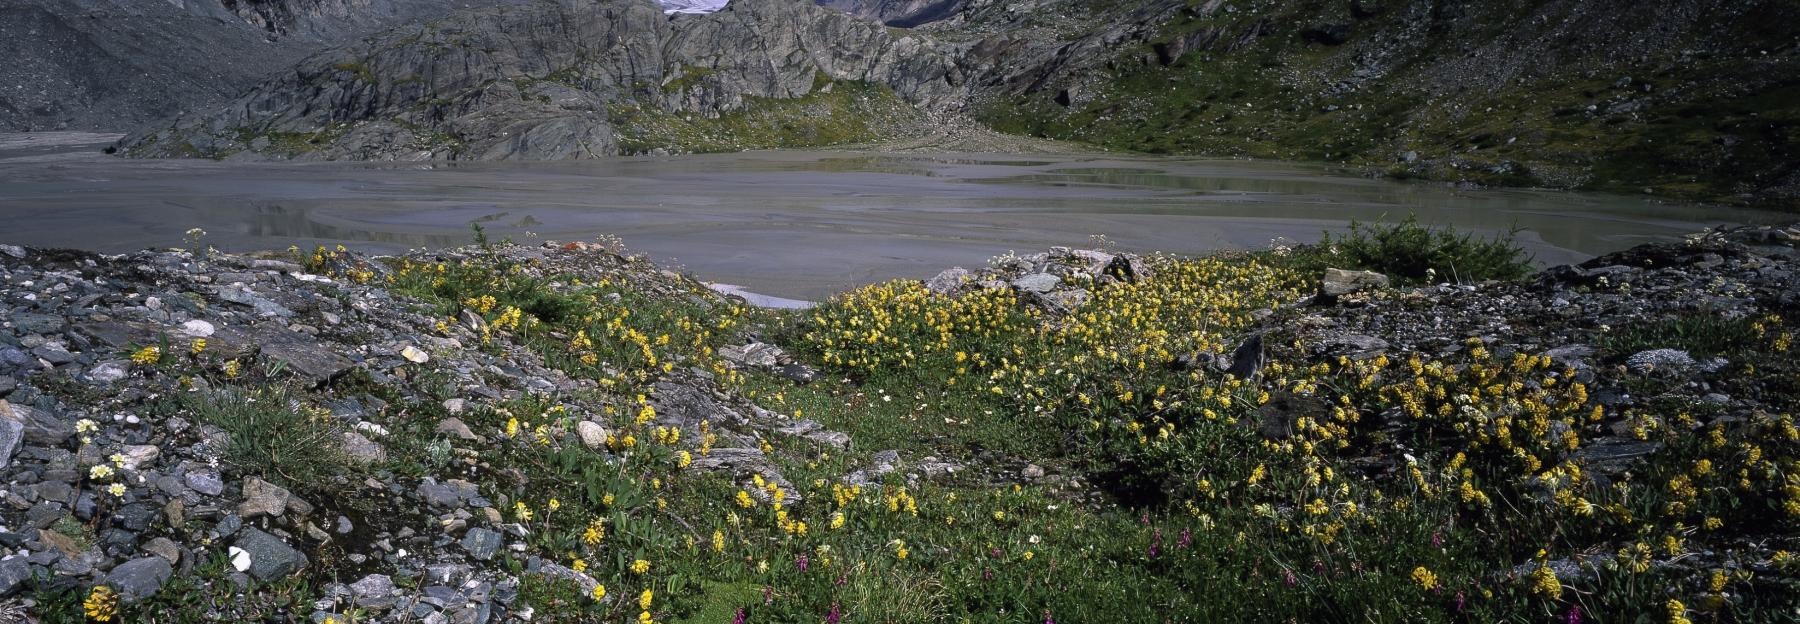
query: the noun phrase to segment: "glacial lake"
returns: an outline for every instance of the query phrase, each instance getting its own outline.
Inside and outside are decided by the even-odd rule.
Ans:
[[[1267,248],[1275,239],[1306,243],[1353,220],[1400,220],[1408,215],[1489,234],[1514,228],[1541,265],[1565,263],[1655,240],[1671,240],[1713,224],[1791,221],[1792,215],[1677,203],[1643,197],[1506,189],[1465,190],[1442,184],[1371,179],[1321,165],[1259,161],[1147,157],[1105,154],[1022,155],[788,151],[531,163],[278,163],[122,159],[99,154],[105,135],[0,135],[0,243],[116,252],[181,245],[186,229],[203,228],[211,245],[232,251],[337,245],[377,252],[467,244],[476,222],[494,239],[571,241],[616,234],[633,250],[711,281],[779,297],[816,300],[857,285],[898,277],[926,278],[951,265],[974,267],[1009,251],[1028,253],[1056,245],[1086,246],[1096,234],[1122,250],[1184,253]]]

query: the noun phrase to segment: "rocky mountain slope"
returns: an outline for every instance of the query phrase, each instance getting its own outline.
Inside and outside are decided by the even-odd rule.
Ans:
[[[877,107],[940,106],[957,97],[961,77],[948,54],[934,43],[807,3],[784,0],[738,0],[717,14],[665,17],[661,6],[650,0],[605,0],[598,2],[550,2],[465,12],[440,20],[402,28],[307,59],[288,73],[264,83],[218,112],[184,119],[126,140],[128,154],[155,156],[192,155],[220,157],[243,151],[311,158],[410,159],[588,158],[680,146],[679,141],[733,140],[747,134],[778,132],[768,139],[783,144],[821,144],[866,137]],[[763,123],[742,116],[782,105],[797,109],[780,122]],[[721,138],[654,135],[659,128],[676,135],[709,125],[719,126]]]
[[[1783,1],[1575,2],[1532,0],[1497,2],[1423,1],[1154,1],[1119,3],[1053,0],[1032,2],[978,2],[932,30],[980,37],[965,63],[974,66],[982,120],[999,130],[1077,140],[1156,153],[1195,153],[1346,162],[1388,174],[1481,183],[1600,189],[1790,207],[1800,205],[1800,96],[1799,8]]]
[[[856,289],[816,310],[786,313],[750,310],[607,243],[498,243],[373,259],[330,249],[244,257],[199,250],[106,255],[0,246],[0,616],[37,621],[515,622],[947,621],[1015,612],[1064,621],[1316,621],[1347,613],[1396,613],[1410,621],[1497,621],[1533,614],[1779,621],[1795,607],[1800,537],[1796,371],[1791,355],[1799,229],[1763,227],[1704,233],[1682,243],[1648,245],[1523,280],[1397,285],[1408,276],[1307,268],[1347,259],[1318,247],[1221,258],[1144,257],[1070,248],[996,258],[991,267]]]
[[[136,2],[121,0],[18,0],[0,5],[0,55],[11,61],[0,67],[0,131],[72,129],[123,131],[179,114],[215,108],[260,81],[302,59],[305,55],[398,23],[440,15],[464,6],[496,4],[469,0],[177,0],[170,2]]]
[[[59,47],[22,39],[30,80],[11,81],[22,94],[6,100],[12,117],[105,115],[110,95],[64,95],[138,88],[147,105],[127,118],[192,111],[138,133],[124,145],[132,155],[221,157],[234,154],[327,159],[572,158],[628,153],[830,145],[927,132],[952,115],[968,114],[995,130],[1140,151],[1328,161],[1357,165],[1374,174],[1485,184],[1594,189],[1780,207],[1800,204],[1796,144],[1800,9],[1780,0],[1636,3],[1545,0],[1468,1],[1074,0],[826,0],[820,9],[803,0],[738,0],[715,14],[663,16],[651,0],[504,5],[408,26],[308,58],[221,107],[189,107],[180,97],[154,97],[158,83],[187,84],[211,103],[268,67],[254,55],[224,55],[243,67],[169,58],[175,80],[87,79],[81,55],[43,54]],[[381,3],[296,1],[231,4],[227,16],[283,42],[332,36],[423,10],[426,0]],[[72,24],[67,7],[30,18]],[[869,21],[915,28],[884,30]]]

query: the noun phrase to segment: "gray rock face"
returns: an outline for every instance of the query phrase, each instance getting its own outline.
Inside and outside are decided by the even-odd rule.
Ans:
[[[1356,271],[1328,268],[1321,280],[1319,292],[1328,297],[1337,297],[1362,292],[1367,292],[1387,287],[1390,279],[1382,274],[1369,271]]]
[[[955,98],[961,78],[948,50],[926,38],[892,33],[886,27],[792,0],[737,0],[718,13],[669,19],[651,0],[556,1],[471,10],[425,24],[410,26],[312,57],[221,109],[130,137],[125,142],[129,154],[142,156],[227,155],[245,151],[312,159],[393,160],[462,159],[575,159],[623,153],[612,110],[622,105],[711,118],[746,107],[752,98],[796,98],[813,92],[823,78],[881,84],[909,103],[938,104]]]
[[[238,515],[245,519],[254,519],[265,515],[279,516],[286,512],[292,496],[288,490],[254,477],[247,477],[242,487],[245,500],[237,508]]]
[[[344,451],[351,459],[364,464],[371,464],[386,461],[387,453],[381,445],[356,432],[345,432],[342,434]]]
[[[21,131],[81,129],[121,131],[183,112],[213,108],[313,52],[408,20],[439,16],[471,2],[467,0],[180,0],[152,2],[132,0],[11,0],[0,5],[0,57],[10,60],[0,70],[0,131]]]
[[[957,291],[965,284],[973,279],[973,274],[969,271],[960,267],[955,267],[943,271],[926,282],[925,286],[929,291],[939,294],[949,294]]]
[[[10,404],[0,399],[0,469],[8,467],[12,458],[16,454],[23,439],[24,429],[24,424],[14,416]]]
[[[317,341],[309,340],[303,335],[282,331],[263,335],[260,342],[262,354],[286,365],[292,370],[311,379],[315,383],[323,383],[336,377],[354,366],[354,362],[323,347]]]
[[[209,496],[217,496],[222,493],[224,485],[221,475],[215,470],[209,469],[197,469],[187,473],[184,478],[187,487]]]
[[[1052,291],[1060,285],[1062,279],[1057,276],[1043,273],[1038,273],[1020,277],[1012,282],[1013,287],[1022,291],[1040,293],[1046,293]]]
[[[163,557],[153,555],[132,560],[115,567],[106,577],[106,584],[119,592],[121,600],[128,603],[135,602],[155,595],[174,573],[170,562]]]
[[[18,592],[25,582],[31,579],[31,569],[25,557],[13,557],[0,562],[0,597],[6,597]]]
[[[250,558],[248,573],[259,580],[270,581],[284,578],[298,572],[308,564],[308,558],[279,538],[254,528],[247,527],[240,530],[235,546],[248,554]]]
[[[498,551],[502,545],[502,537],[499,533],[486,529],[477,527],[469,529],[461,543],[464,549],[474,558],[485,561],[491,559]]]

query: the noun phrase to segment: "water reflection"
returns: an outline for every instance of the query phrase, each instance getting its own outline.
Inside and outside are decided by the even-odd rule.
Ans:
[[[1707,224],[1781,219],[1780,215],[1652,201],[1647,198],[1512,190],[1471,190],[1361,178],[1328,168],[1288,163],[1079,155],[889,154],[843,152],[774,152],[550,163],[234,163],[203,161],[132,161],[87,154],[46,154],[40,144],[10,152],[0,141],[0,233],[3,242],[116,251],[180,244],[184,230],[201,226],[220,249],[243,250],[340,243],[378,252],[468,243],[471,223],[479,223],[492,238],[582,240],[607,232],[662,261],[676,262],[704,278],[793,299],[818,299],[836,290],[879,279],[928,276],[944,266],[978,264],[1002,252],[1084,242],[1097,233],[1128,249],[1197,253],[1228,248],[1262,247],[1277,236],[1304,242],[1353,220],[1396,220],[1415,213],[1424,221],[1494,233],[1522,227],[1521,238],[1543,263],[1565,262],[1651,240],[1676,237]]]

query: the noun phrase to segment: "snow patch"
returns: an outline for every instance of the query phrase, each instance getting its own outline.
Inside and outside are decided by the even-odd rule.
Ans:
[[[729,0],[659,0],[666,14],[680,13],[691,14],[699,14],[716,12],[722,9],[727,5]]]

